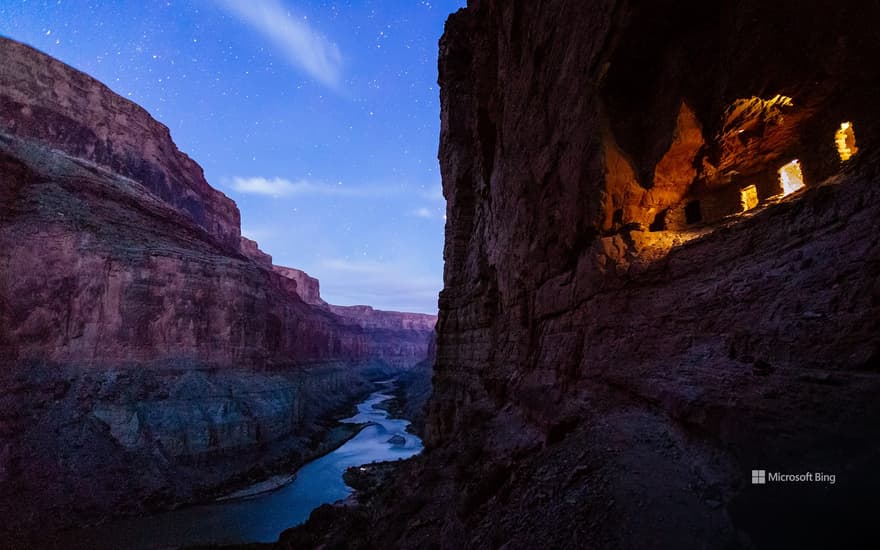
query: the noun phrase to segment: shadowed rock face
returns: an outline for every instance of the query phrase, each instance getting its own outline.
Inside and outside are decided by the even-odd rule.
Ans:
[[[425,357],[430,356],[430,347],[434,340],[434,328],[437,320],[436,316],[416,313],[390,312],[376,310],[369,306],[344,306],[326,305],[326,309],[347,323],[368,332],[377,344],[378,356],[392,366],[408,369],[416,365],[411,359],[418,356]]]
[[[362,322],[358,314],[336,315],[315,291],[274,270],[270,258],[251,240],[240,238],[236,205],[205,182],[200,168],[176,149],[165,127],[91,78],[23,45],[0,38],[0,494],[0,540],[15,540],[25,533],[92,521],[110,515],[194,501],[255,469],[291,459],[290,467],[317,449],[313,443],[326,417],[372,387],[370,381],[424,361],[433,335],[433,316],[368,310],[381,322]]]
[[[444,289],[441,294],[433,394],[426,425],[428,450],[373,507],[334,517],[331,528],[303,528],[283,538],[282,547],[345,541],[346,547],[543,548],[752,548],[860,546],[874,527],[869,511],[880,487],[876,396],[880,386],[880,244],[876,241],[880,204],[877,108],[880,5],[860,2],[509,1],[475,0],[449,18],[440,46],[441,126],[440,159],[447,210]],[[751,486],[750,470],[837,473],[836,484]],[[809,188],[780,200],[776,170],[794,158],[800,159]],[[675,214],[694,200],[718,202],[716,219],[663,223],[661,212]],[[852,120],[861,152],[844,165],[836,154],[835,130]],[[760,206],[743,215],[724,210],[746,184],[756,185]]]
[[[45,547],[43,539],[61,528],[81,527],[111,515],[142,513],[216,497],[276,471],[289,472],[317,454],[328,450],[321,437],[334,423],[328,415],[348,412],[346,405],[375,388],[371,380],[391,373],[384,364],[327,362],[303,368],[259,372],[248,368],[209,369],[195,364],[168,363],[99,369],[52,365],[34,365],[0,374],[3,390],[0,400],[0,509],[5,521],[0,529],[5,544],[21,547]]]
[[[879,247],[873,238],[877,218],[876,155],[862,157],[843,177],[744,219],[731,218],[696,241],[671,247],[685,233],[646,231],[655,214],[687,197],[750,183],[798,157],[808,182],[814,185],[843,168],[834,150],[834,133],[842,121],[853,120],[866,151],[878,145],[875,100],[880,74],[870,62],[880,51],[874,36],[880,8],[859,3],[735,2],[477,3],[451,17],[441,46],[442,126],[440,157],[448,209],[445,285],[441,300],[434,403],[428,421],[429,444],[467,454],[475,424],[486,430],[533,431],[550,473],[577,467],[564,453],[582,447],[590,474],[561,488],[556,477],[547,486],[565,495],[536,508],[523,530],[493,511],[497,523],[470,540],[539,542],[528,530],[550,514],[572,523],[550,522],[570,537],[622,547],[747,544],[770,547],[793,540],[834,542],[838,533],[817,520],[825,513],[856,531],[867,526],[863,509],[880,476],[867,466],[879,457],[870,437],[877,414],[870,404],[877,389]],[[457,484],[474,497],[454,520],[466,532],[480,512],[512,499],[511,518],[528,518],[525,495],[536,471],[512,458],[525,444],[482,444],[482,469]],[[835,491],[775,487],[764,493],[748,488],[752,469],[841,472]],[[769,104],[778,95],[791,97],[790,105]],[[495,472],[499,478],[488,487],[479,482]],[[601,517],[603,527],[586,527]]]

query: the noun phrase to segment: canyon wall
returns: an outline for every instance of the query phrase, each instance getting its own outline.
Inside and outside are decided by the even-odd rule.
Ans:
[[[219,240],[237,247],[240,233],[239,212],[234,202],[208,184],[200,167],[174,145],[167,127],[156,121],[141,107],[119,96],[91,77],[29,47],[4,38],[0,43],[0,56],[4,61],[0,76],[0,125],[4,133],[39,141],[75,157],[87,160],[137,181],[148,191],[189,217],[194,223]]]
[[[410,330],[422,332],[431,331],[436,323],[436,316],[416,313],[405,314],[401,313],[376,310],[369,306],[343,306],[329,305],[328,309],[335,314],[365,329],[404,330]]]
[[[263,267],[272,269],[273,265],[271,255],[267,254],[260,249],[258,243],[255,241],[242,236],[240,239],[240,251],[246,256]],[[302,298],[301,292],[299,296]],[[306,302],[305,298],[302,299]]]
[[[273,270],[287,279],[294,281],[297,294],[308,304],[319,306],[327,306],[326,302],[321,298],[320,291],[320,283],[317,279],[298,269],[274,265]]]
[[[878,489],[876,433],[880,307],[878,225],[876,92],[880,89],[880,72],[870,61],[880,52],[875,36],[880,7],[876,3],[722,2],[474,2],[450,19],[440,47],[442,122],[440,157],[447,208],[445,287],[441,294],[434,400],[428,422],[429,446],[476,452],[482,466],[462,476],[463,507],[451,523],[473,542],[581,546],[585,541],[613,547],[779,546],[800,542],[840,544],[867,530],[870,494]],[[757,180],[799,158],[809,189],[752,213],[681,231],[648,231],[657,214],[686,197]],[[750,487],[750,470],[837,472],[836,487]],[[845,121],[854,125],[862,156],[843,164],[835,148],[835,132]],[[528,480],[548,476],[546,504],[528,505]],[[486,444],[487,432],[530,433]],[[520,461],[514,457],[533,444],[541,448]],[[772,102],[778,95],[791,99],[783,110]]]
[[[377,344],[375,356],[380,357],[388,363],[395,366],[408,369],[417,365],[412,361],[413,357],[429,357],[434,340],[434,327],[437,320],[436,316],[417,313],[388,312],[374,309],[369,306],[344,306],[326,305],[327,309],[348,323],[352,324],[370,333]]]
[[[109,365],[125,362],[190,360],[219,365],[271,366],[324,360],[381,358],[384,353],[399,359],[401,351],[383,326],[374,330],[303,302],[286,278],[208,236],[177,211],[133,181],[76,158],[69,157],[43,145],[0,134],[0,155],[20,172],[7,172],[4,194],[14,197],[3,218],[0,284],[4,306],[0,313],[4,328],[0,338],[0,353],[4,362],[47,361]],[[419,344],[410,348],[409,365],[423,360],[432,331],[426,324],[414,333],[402,319],[398,324],[401,339]],[[411,314],[386,313],[391,318],[408,319]]]
[[[342,316],[320,299],[317,281],[305,275],[293,279],[252,241],[241,237],[236,204],[208,185],[199,166],[177,150],[166,129],[135,104],[119,97],[88,76],[26,46],[0,38],[0,480],[0,509],[4,517],[0,535],[16,536],[39,527],[45,530],[117,514],[183,503],[215,493],[223,484],[288,457],[305,458],[326,417],[371,388],[371,380],[386,378],[425,360],[433,335],[433,316],[365,310]],[[384,322],[364,322],[366,313]]]
[[[449,18],[440,46],[441,128],[439,157],[447,206],[444,288],[440,298],[434,389],[426,425],[427,453],[402,470],[394,488],[371,506],[350,512],[323,510],[314,525],[286,534],[280,547],[340,543],[353,547],[530,548],[719,548],[862,547],[875,531],[871,514],[880,487],[877,395],[880,388],[880,163],[877,110],[880,3],[872,2],[522,1],[473,0]],[[835,482],[751,484],[752,471],[835,474]],[[797,158],[807,186],[788,195],[777,171]],[[853,128],[859,153],[845,161],[836,132]]]
[[[0,156],[3,166],[0,292],[2,296],[0,350],[3,362],[51,361],[92,364],[185,359],[213,364],[273,365],[324,360],[375,358],[388,338],[387,330],[417,331],[420,348],[412,350],[411,365],[423,360],[433,328],[433,316],[377,311],[374,316],[393,321],[381,325],[334,314],[320,297],[317,281],[300,271],[277,267],[255,242],[240,236],[236,205],[206,183],[198,166],[177,150],[166,129],[136,105],[120,97],[86,75],[24,45],[5,39],[0,40],[0,56],[5,61],[0,76]],[[149,164],[148,177],[130,167],[131,163]]]

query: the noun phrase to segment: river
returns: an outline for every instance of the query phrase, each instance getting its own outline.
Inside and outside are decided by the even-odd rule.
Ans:
[[[354,491],[343,482],[342,474],[349,467],[375,462],[410,458],[422,451],[421,439],[405,431],[410,422],[404,419],[391,419],[385,411],[375,406],[392,397],[386,393],[391,389],[390,382],[385,382],[387,389],[375,392],[357,406],[357,414],[340,422],[349,423],[371,423],[339,448],[301,467],[292,482],[274,491],[243,499],[230,500],[185,508],[155,515],[123,519],[77,533],[76,547],[100,549],[106,548],[149,549],[194,545],[225,544],[276,541],[282,531],[304,522],[315,507],[346,498]],[[387,441],[397,434],[407,439],[402,446]]]

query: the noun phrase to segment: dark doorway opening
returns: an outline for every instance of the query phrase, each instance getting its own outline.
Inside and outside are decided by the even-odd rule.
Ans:
[[[685,207],[685,214],[686,222],[690,224],[697,223],[702,221],[701,205],[699,200],[695,200],[688,203]]]

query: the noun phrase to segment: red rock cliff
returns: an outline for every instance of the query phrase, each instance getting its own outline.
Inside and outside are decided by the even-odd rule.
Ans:
[[[141,107],[115,94],[107,87],[86,75],[25,45],[3,38],[0,42],[0,58],[4,59],[0,73],[0,127],[5,133],[27,139],[34,139],[78,158],[88,160],[138,182],[148,191],[182,212],[207,232],[229,245],[237,246],[240,233],[238,210],[235,203],[207,183],[202,170],[193,160],[178,150],[171,138],[168,128],[155,120]]]
[[[424,332],[432,332],[436,323],[436,316],[425,314],[413,313],[388,312],[375,309],[369,306],[341,306],[329,305],[328,309],[335,314],[366,329],[409,330]]]
[[[96,363],[187,359],[219,364],[278,364],[330,359],[363,359],[380,356],[389,342],[385,332],[374,339],[368,327],[359,326],[314,305],[321,303],[315,279],[291,287],[288,278],[272,271],[271,257],[259,250],[256,242],[240,237],[236,205],[205,182],[200,167],[176,149],[166,129],[135,104],[121,98],[86,75],[24,45],[5,39],[0,40],[0,127],[4,172],[0,194],[2,209],[0,294],[2,298],[0,345],[4,361],[43,360]],[[425,357],[429,328],[422,327],[416,338],[422,343],[407,350],[413,357],[402,357],[396,346],[391,354],[403,365],[415,364]],[[396,328],[407,331],[410,327],[401,321]]]
[[[320,283],[317,279],[298,269],[275,265],[271,267],[275,272],[290,280],[294,281],[297,294],[307,303],[316,306],[325,306],[328,304],[321,298],[320,291]]]
[[[242,236],[240,240],[240,249],[243,254],[258,264],[264,267],[272,269],[272,256],[260,250],[258,243],[255,241]]]
[[[472,544],[678,548],[738,544],[777,547],[794,541],[840,543],[853,535],[804,521],[827,514],[856,532],[869,526],[863,509],[880,476],[866,466],[878,457],[870,426],[879,419],[872,398],[879,388],[880,249],[873,237],[878,213],[876,93],[880,84],[876,30],[880,7],[858,2],[741,2],[474,2],[450,18],[441,46],[442,128],[440,154],[447,211],[445,287],[441,295],[434,401],[428,424],[431,445],[464,453],[481,448],[481,469],[460,486],[470,497],[452,522]],[[840,472],[836,492],[753,491],[748,476],[753,469]],[[799,158],[809,188],[777,203],[779,168]],[[850,121],[864,156],[842,163],[835,148],[835,132]],[[755,184],[762,205],[755,214],[741,215],[740,190]],[[547,475],[548,504],[529,504],[531,480]],[[537,433],[537,450],[520,435],[499,443],[485,432]],[[679,208],[698,211],[682,225],[667,223]],[[534,451],[520,461],[510,447]]]

